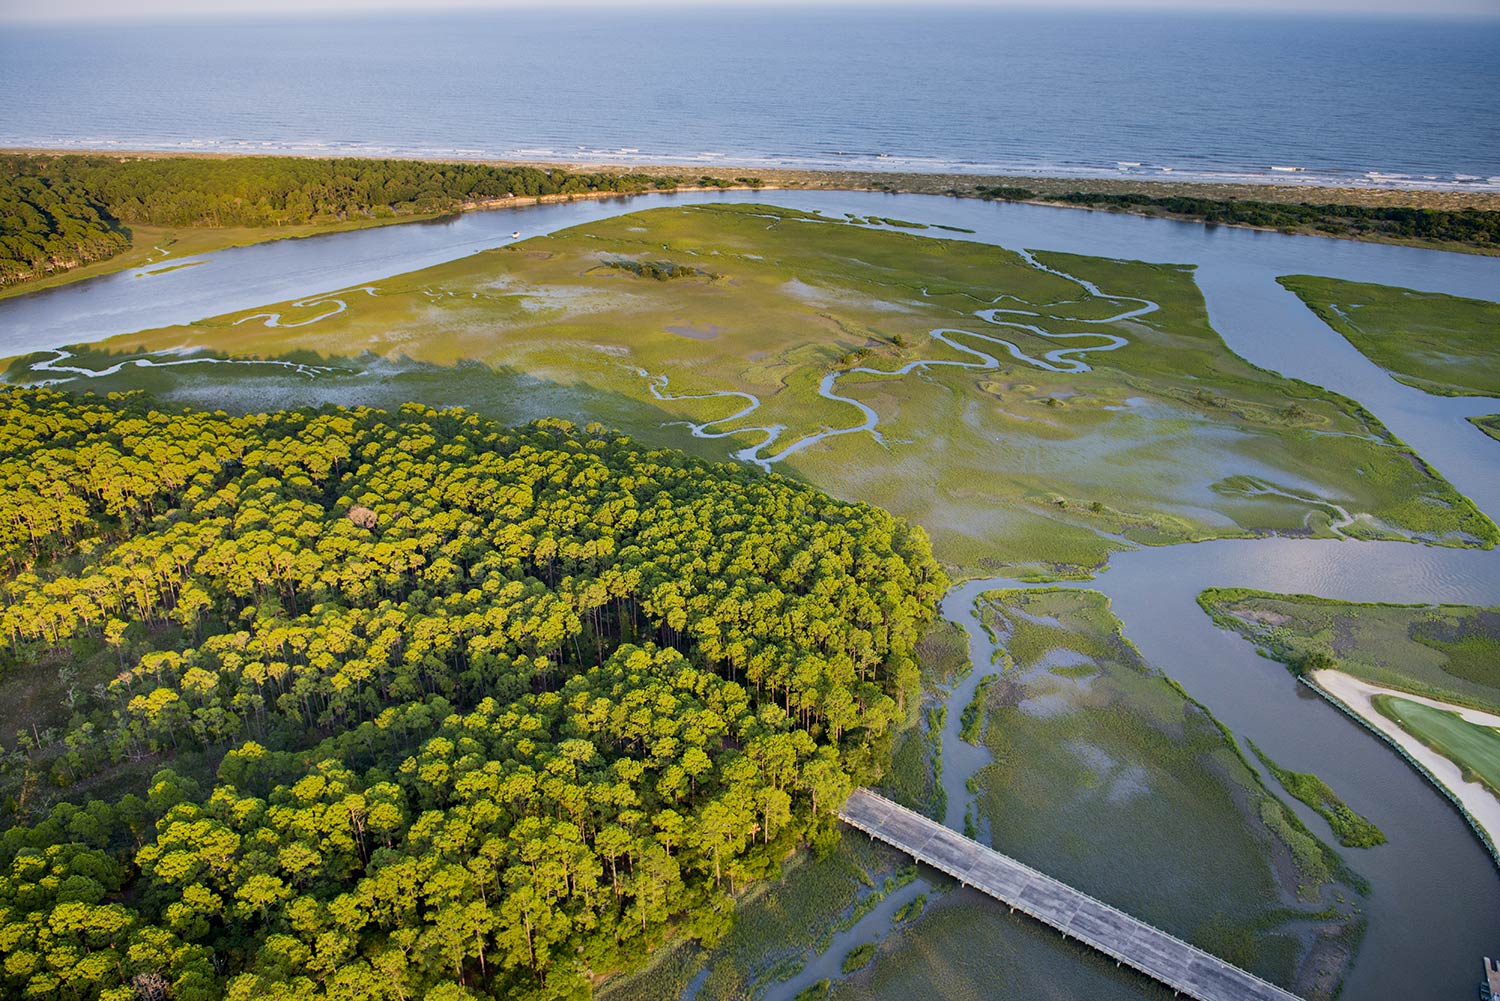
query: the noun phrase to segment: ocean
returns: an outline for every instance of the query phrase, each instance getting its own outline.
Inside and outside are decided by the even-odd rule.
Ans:
[[[62,25],[0,25],[0,145],[73,149],[128,149],[607,162],[737,164],[758,167],[1172,178],[1500,190],[1500,19],[1431,21],[1290,15],[881,9],[873,11],[726,8],[722,10],[511,12]]]

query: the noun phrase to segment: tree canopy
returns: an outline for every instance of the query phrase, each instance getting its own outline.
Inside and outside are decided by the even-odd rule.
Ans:
[[[129,237],[103,204],[82,184],[72,179],[9,175],[0,171],[0,287],[113,256],[129,246]]]
[[[8,828],[0,836],[0,981],[7,996],[68,999],[586,997],[599,978],[637,962],[671,933],[715,939],[737,888],[770,872],[798,842],[822,837],[850,785],[877,774],[893,728],[915,711],[913,648],[946,584],[921,531],[871,506],[843,502],[793,480],[642,447],[603,428],[549,420],[510,430],[462,410],[307,409],[246,416],[155,409],[144,397],[73,397],[42,389],[0,394],[0,608],[10,678],[105,663],[103,683],[69,690],[67,723],[20,733],[2,762]]]
[[[1500,245],[1500,211],[1473,208],[1445,209],[1402,205],[1376,206],[1307,202],[1293,203],[1231,198],[1220,199],[1175,195],[1161,197],[1137,193],[1070,192],[1061,194],[1040,194],[1023,187],[980,187],[974,190],[980,198],[995,200],[1046,200],[1106,210],[1158,214],[1207,223],[1293,230],[1305,229],[1336,236],[1395,239],[1440,244],[1460,244],[1488,250]]]
[[[470,203],[505,198],[672,189],[681,183],[678,179],[634,173],[573,173],[561,168],[345,158],[237,157],[218,159],[171,157],[124,159],[104,155],[0,155],[0,287],[111,256],[129,246],[128,225],[188,227],[269,227],[450,212]]]

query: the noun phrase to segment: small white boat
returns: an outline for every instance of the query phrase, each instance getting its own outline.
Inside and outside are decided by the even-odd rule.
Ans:
[[[515,231],[511,234],[513,239],[518,239],[522,236],[520,231]]]

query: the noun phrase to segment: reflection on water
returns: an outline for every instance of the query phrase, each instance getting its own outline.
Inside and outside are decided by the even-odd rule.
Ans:
[[[1430,397],[1388,378],[1274,282],[1279,274],[1306,273],[1489,299],[1500,297],[1500,259],[1214,227],[1082,211],[923,196],[825,192],[727,192],[588,201],[465,215],[439,224],[405,225],[267,244],[205,255],[198,266],[156,273],[146,282],[127,272],[0,301],[0,354],[17,354],[193,320],[349,287],[433,265],[506,243],[517,228],[528,237],[637,209],[698,203],[762,201],[804,210],[889,216],[971,228],[973,235],[945,236],[1022,248],[1196,265],[1212,322],[1233,349],[1252,362],[1353,396],[1492,517],[1500,517],[1500,448],[1462,418],[1494,410],[1493,401]],[[1259,658],[1244,640],[1215,628],[1194,599],[1208,585],[1235,585],[1361,600],[1500,604],[1500,554],[1385,543],[1268,539],[1229,540],[1119,554],[1096,582],[1147,659],[1181,682],[1241,737],[1253,739],[1283,766],[1319,774],[1385,830],[1389,844],[1348,856],[1375,887],[1366,905],[1370,929],[1344,993],[1348,997],[1458,997],[1471,989],[1473,967],[1500,935],[1500,881],[1487,855],[1446,800],[1375,738],[1296,684],[1279,665]],[[987,753],[957,739],[958,718],[979,678],[990,670],[990,647],[981,629],[971,628],[976,669],[951,697],[944,745],[949,824],[960,828],[969,796],[963,784]],[[973,628],[973,597],[998,583],[977,581],[960,586],[944,601],[945,614]]]

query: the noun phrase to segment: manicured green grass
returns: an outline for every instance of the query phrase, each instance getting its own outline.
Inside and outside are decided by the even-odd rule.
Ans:
[[[105,342],[109,353],[207,347],[239,358],[331,358],[344,374],[312,378],[238,367],[128,368],[109,378],[68,383],[100,390],[151,388],[168,399],[255,411],[279,400],[386,403],[393,393],[434,404],[461,402],[507,420],[550,412],[602,421],[654,443],[686,445],[718,457],[764,439],[763,425],[785,426],[773,452],[821,431],[860,423],[855,407],[817,394],[823,375],[855,364],[888,372],[917,360],[973,360],[930,335],[936,327],[1005,336],[1032,357],[1079,344],[988,324],[972,314],[993,303],[1037,313],[1025,320],[1053,332],[1077,332],[1077,320],[1106,318],[1136,303],[1097,297],[1001,248],[864,227],[764,205],[661,208],[609,219],[374,283],[377,295],[355,290],[299,305],[285,303]],[[1122,349],[1088,355],[1089,372],[1048,372],[975,338],[965,342],[1005,360],[996,370],[933,368],[904,376],[846,374],[836,389],[877,411],[883,440],[861,433],[824,439],[775,467],[844,496],[875,501],[928,528],[939,558],[960,574],[1081,575],[1124,546],[1268,533],[1329,534],[1327,513],[1336,503],[1356,516],[1347,534],[1468,544],[1500,538],[1497,528],[1347,399],[1251,366],[1230,352],[1210,326],[1190,268],[1044,253],[1039,259],[1101,285],[1110,295],[1148,297],[1162,308],[1138,319],[1086,328],[1127,338]],[[664,396],[751,393],[760,410],[714,429],[738,432],[717,442],[690,438],[678,422],[727,418],[746,405],[742,398],[655,400],[643,371],[669,380]],[[683,276],[661,281],[610,262],[645,262]],[[299,327],[265,326],[266,311],[291,324],[324,317]]]
[[[1378,711],[1395,722],[1431,749],[1459,766],[1466,780],[1479,782],[1500,797],[1500,730],[1473,723],[1452,712],[1393,696],[1379,695],[1372,700]]]
[[[1145,661],[1123,634],[1102,593],[1079,590],[1001,590],[984,595],[982,613],[1015,662],[990,691],[985,739],[995,761],[978,772],[979,803],[994,846],[1125,910],[1281,983],[1289,983],[1301,951],[1298,926],[1307,919],[1309,905],[1361,887],[1333,850],[1309,833],[1245,761],[1232,736],[1199,704]],[[1331,934],[1356,920],[1347,903],[1327,924]]]
[[[1221,627],[1233,629],[1298,671],[1307,666],[1333,667],[1375,684],[1462,705],[1500,712],[1500,607],[1405,605],[1347,602],[1306,595],[1284,595],[1237,588],[1216,588],[1203,591],[1198,602]]]
[[[1278,280],[1372,361],[1401,382],[1427,392],[1442,395],[1500,396],[1500,303],[1386,286],[1295,274]]]
[[[1314,774],[1297,772],[1280,767],[1251,741],[1250,746],[1258,758],[1288,793],[1324,817],[1344,847],[1371,847],[1385,843],[1387,839],[1377,826],[1366,818],[1354,812],[1324,781]]]

